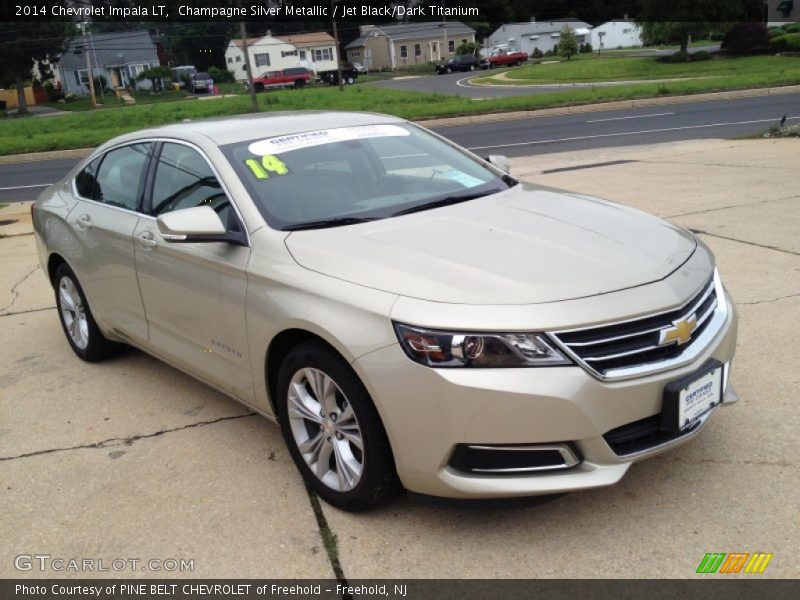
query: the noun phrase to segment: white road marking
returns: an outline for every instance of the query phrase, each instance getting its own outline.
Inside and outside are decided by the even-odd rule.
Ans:
[[[0,187],[0,191],[8,191],[22,189],[26,189],[42,187],[47,187],[53,184],[47,183],[49,184],[41,184],[29,185],[9,187]]]
[[[684,130],[747,124],[778,122],[777,118],[732,122],[667,128],[615,133],[601,134],[556,139],[532,141],[504,144],[499,144],[467,148],[470,150],[480,150],[496,148],[517,147],[522,146],[592,139],[655,133]],[[800,119],[800,117],[790,117],[786,120],[795,120]]]
[[[665,113],[661,113],[642,115],[627,116],[621,117],[587,120],[586,123],[593,123],[611,121],[623,120],[634,119],[674,115],[677,113],[671,112],[667,112]]]

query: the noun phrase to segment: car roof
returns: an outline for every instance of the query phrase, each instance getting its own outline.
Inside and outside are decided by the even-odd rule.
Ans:
[[[106,143],[103,147],[147,138],[160,137],[174,138],[202,144],[210,141],[219,146],[250,140],[332,128],[351,127],[365,125],[404,122],[403,119],[387,115],[371,113],[330,111],[299,111],[250,114],[229,117],[194,120],[139,131],[118,137]]]

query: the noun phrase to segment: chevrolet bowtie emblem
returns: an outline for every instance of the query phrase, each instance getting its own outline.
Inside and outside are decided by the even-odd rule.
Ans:
[[[670,327],[660,330],[659,346],[664,346],[672,344],[682,345],[690,341],[692,334],[697,327],[697,319],[695,313],[683,320],[674,321]]]

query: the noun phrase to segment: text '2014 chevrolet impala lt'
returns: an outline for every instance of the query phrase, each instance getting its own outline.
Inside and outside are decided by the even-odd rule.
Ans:
[[[697,434],[718,406],[738,400],[729,380],[736,339],[736,314],[708,248],[687,231],[619,204],[520,182],[510,176],[503,156],[484,160],[418,126],[396,118],[371,114],[310,112],[178,124],[122,136],[104,144],[35,202],[33,213],[39,258],[55,289],[58,311],[69,345],[83,360],[96,361],[111,355],[122,343],[133,345],[206,382],[278,422],[291,454],[306,482],[329,503],[348,510],[368,509],[389,499],[402,487],[421,494],[454,498],[492,498],[560,493],[615,484],[634,461],[682,443]]]

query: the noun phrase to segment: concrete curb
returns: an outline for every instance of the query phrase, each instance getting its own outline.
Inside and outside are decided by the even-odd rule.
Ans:
[[[690,95],[658,97],[559,107],[520,111],[494,113],[442,118],[420,119],[413,121],[428,127],[441,127],[506,121],[571,114],[576,114],[642,107],[659,106],[697,102],[755,97],[796,93],[800,93],[800,85],[787,86],[706,93]],[[65,158],[83,158],[92,152],[93,148],[52,151],[0,156],[0,164],[8,164]]]

